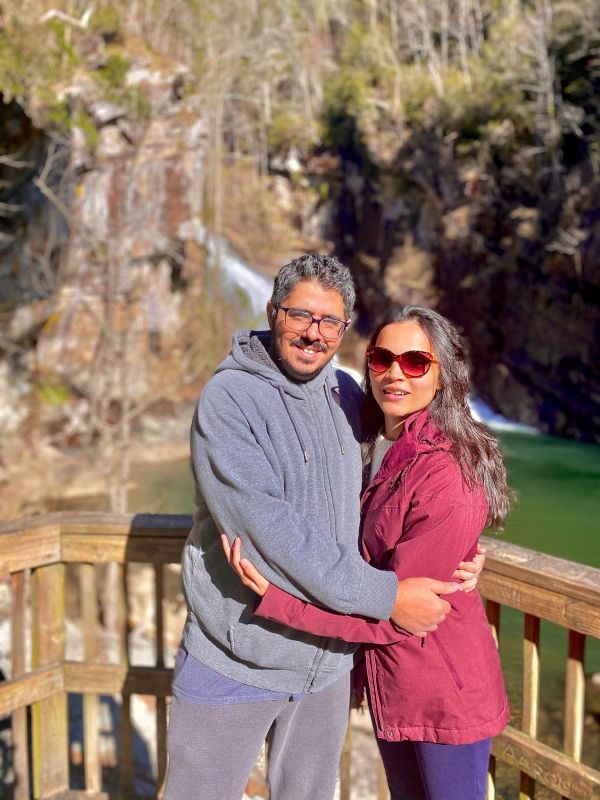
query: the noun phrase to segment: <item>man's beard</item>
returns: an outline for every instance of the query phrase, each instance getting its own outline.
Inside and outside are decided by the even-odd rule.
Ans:
[[[317,369],[309,373],[297,371],[291,364],[283,358],[274,336],[272,336],[271,343],[270,354],[274,361],[282,372],[292,380],[296,382],[303,383],[308,382],[316,377],[324,368],[329,362],[329,360]],[[311,346],[321,352],[327,352],[327,346],[321,342],[313,342],[306,340],[302,337],[298,337],[290,342],[290,346]]]

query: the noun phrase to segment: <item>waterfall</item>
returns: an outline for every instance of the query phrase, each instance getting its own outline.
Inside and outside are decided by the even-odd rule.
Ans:
[[[234,252],[229,243],[223,236],[217,241],[213,235],[209,233],[205,226],[198,218],[181,226],[180,235],[185,239],[192,239],[207,250],[209,267],[216,268],[217,264],[217,249],[219,253],[219,265],[223,282],[223,290],[233,297],[240,289],[245,297],[258,325],[266,328],[266,305],[271,296],[272,288],[272,281],[249,266]]]

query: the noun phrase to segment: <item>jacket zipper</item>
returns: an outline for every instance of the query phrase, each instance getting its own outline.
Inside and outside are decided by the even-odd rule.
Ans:
[[[368,684],[371,696],[371,706],[373,714],[375,718],[376,726],[380,732],[384,732],[382,709],[382,699],[379,692],[379,687],[377,683],[376,677],[375,660],[372,652],[366,652],[365,655],[367,662],[367,672]]]
[[[323,466],[325,490],[327,501],[328,525],[335,530],[335,510],[333,507],[333,499],[331,491],[330,477],[326,459],[323,459]],[[318,647],[313,660],[307,682],[307,690],[312,686],[319,671],[320,664],[323,659],[326,645],[329,640],[329,637],[320,637],[323,646]],[[319,438],[323,441],[323,433],[322,424],[314,407],[313,408],[312,398],[309,392],[305,390],[311,417],[316,425],[319,434]],[[337,534],[335,538],[337,541]]]

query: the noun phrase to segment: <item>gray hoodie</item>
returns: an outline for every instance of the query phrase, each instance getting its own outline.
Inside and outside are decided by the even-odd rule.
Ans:
[[[348,375],[329,364],[317,377],[305,383],[293,382],[275,366],[268,353],[270,334],[241,331],[234,336],[232,350],[203,390],[191,428],[192,464],[197,487],[195,523],[184,549],[182,565],[188,612],[183,638],[186,649],[202,663],[228,677],[253,686],[292,693],[315,692],[327,687],[352,666],[355,645],[299,632],[279,624],[252,617],[256,596],[243,586],[228,565],[221,548],[219,531],[242,537],[242,551],[269,580],[294,595],[346,614],[360,614],[379,619],[388,619],[396,597],[397,579],[393,573],[372,569],[358,553],[359,501],[361,475],[359,418],[360,389]]]

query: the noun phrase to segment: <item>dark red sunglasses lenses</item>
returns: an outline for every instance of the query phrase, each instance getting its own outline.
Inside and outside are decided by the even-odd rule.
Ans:
[[[402,370],[407,377],[420,377],[427,373],[432,360],[425,354],[418,351],[410,351],[400,355],[400,365]]]
[[[375,372],[383,372],[390,368],[393,362],[393,353],[387,349],[376,347],[371,347],[368,352],[368,367]]]
[[[430,366],[432,358],[428,353],[417,351],[408,351],[398,356],[385,348],[377,347],[369,348],[368,357],[368,364],[371,370],[375,372],[384,372],[391,368],[394,361],[398,361],[403,373],[407,377],[421,377],[426,374]]]

